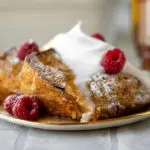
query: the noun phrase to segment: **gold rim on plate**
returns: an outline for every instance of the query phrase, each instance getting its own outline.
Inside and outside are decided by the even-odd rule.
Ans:
[[[142,116],[146,116],[150,115],[150,110],[148,110],[146,111],[137,113],[126,116],[124,116],[116,118],[101,120],[95,121],[91,121],[87,123],[82,123],[78,121],[74,121],[70,120],[60,119],[57,121],[52,121],[54,122],[50,121],[44,122],[44,119],[42,122],[42,119],[39,119],[39,121],[28,121],[15,118],[6,114],[7,113],[0,112],[0,116],[2,115],[6,117],[7,117],[7,119],[19,121],[23,123],[41,124],[42,125],[67,125],[65,126],[70,125],[75,125],[94,124],[107,123],[117,121],[126,120]],[[50,117],[48,118],[52,118],[54,117]],[[65,122],[62,122],[63,121]]]

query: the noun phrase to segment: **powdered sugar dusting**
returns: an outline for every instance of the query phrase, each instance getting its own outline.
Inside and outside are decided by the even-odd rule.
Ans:
[[[20,59],[17,57],[13,57],[11,58],[10,56],[9,61],[11,64],[16,64],[20,62]]]
[[[58,69],[53,67],[47,66],[46,66],[42,63],[41,63],[39,59],[33,55],[33,59],[30,60],[35,62],[31,63],[32,65],[33,63],[38,70],[39,75],[40,74],[42,78],[46,79],[51,84],[56,87],[61,88],[65,88],[66,85],[65,76],[63,72],[58,70]]]
[[[109,80],[106,82],[107,78],[108,80],[109,75],[107,74],[102,74],[98,73],[92,77],[93,80],[90,85],[91,91],[93,92],[98,96],[102,96],[103,94],[102,90],[103,92],[104,90],[105,95],[109,95],[112,91],[112,89],[115,85],[114,79],[113,78]]]
[[[149,103],[150,99],[150,95],[147,93],[144,94],[140,93],[142,94],[139,93],[137,94],[136,94],[134,102],[137,104],[144,104]]]
[[[117,116],[117,112],[119,108],[120,109],[122,110],[126,108],[122,105],[121,105],[119,101],[115,101],[114,103],[111,103],[108,105],[108,109],[109,113],[115,115],[113,116]]]
[[[96,93],[97,96],[102,96],[102,93],[99,89],[98,85],[94,82],[92,82],[90,87],[92,92]]]
[[[105,91],[108,95],[112,90],[110,86],[109,85],[109,84],[104,83],[103,86],[105,90]]]

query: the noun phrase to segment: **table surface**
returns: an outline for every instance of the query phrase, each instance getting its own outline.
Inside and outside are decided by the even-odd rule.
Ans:
[[[51,150],[49,149],[56,150],[60,150],[58,149],[67,150],[75,150],[79,149],[96,150],[102,149],[103,150],[134,150],[132,149],[141,150],[149,150],[150,144],[149,140],[150,138],[150,119],[142,122],[122,127],[110,129],[97,130],[93,131],[78,131],[74,132],[52,131],[46,131],[28,128],[15,125],[2,121],[0,121],[0,149],[3,150]]]

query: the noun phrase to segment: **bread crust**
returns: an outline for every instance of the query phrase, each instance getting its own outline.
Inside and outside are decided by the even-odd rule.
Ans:
[[[77,102],[77,101],[80,97],[80,93],[78,89],[74,83],[74,79],[75,77],[71,70],[66,66],[56,54],[53,50],[49,50],[42,52],[38,53],[34,53],[26,57],[21,73],[21,93],[26,94],[34,95],[38,96],[49,114],[58,116],[67,117],[74,119],[80,119],[81,117],[82,112],[81,108]]]

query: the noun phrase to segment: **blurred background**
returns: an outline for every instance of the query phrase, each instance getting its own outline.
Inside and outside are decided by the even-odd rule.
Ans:
[[[127,55],[128,59],[132,62],[137,66],[139,66],[139,62],[133,41],[133,34],[131,26],[131,0],[29,0],[24,1],[18,0],[12,0],[14,1],[6,0],[0,0],[0,45],[1,51],[11,46],[18,45],[22,42],[28,39],[32,38],[40,44],[41,46],[55,35],[60,32],[64,32],[72,28],[76,24],[78,20],[83,20],[83,30],[88,33],[91,34],[95,32],[100,32],[104,35],[108,42],[113,44],[117,47],[123,48]]]

